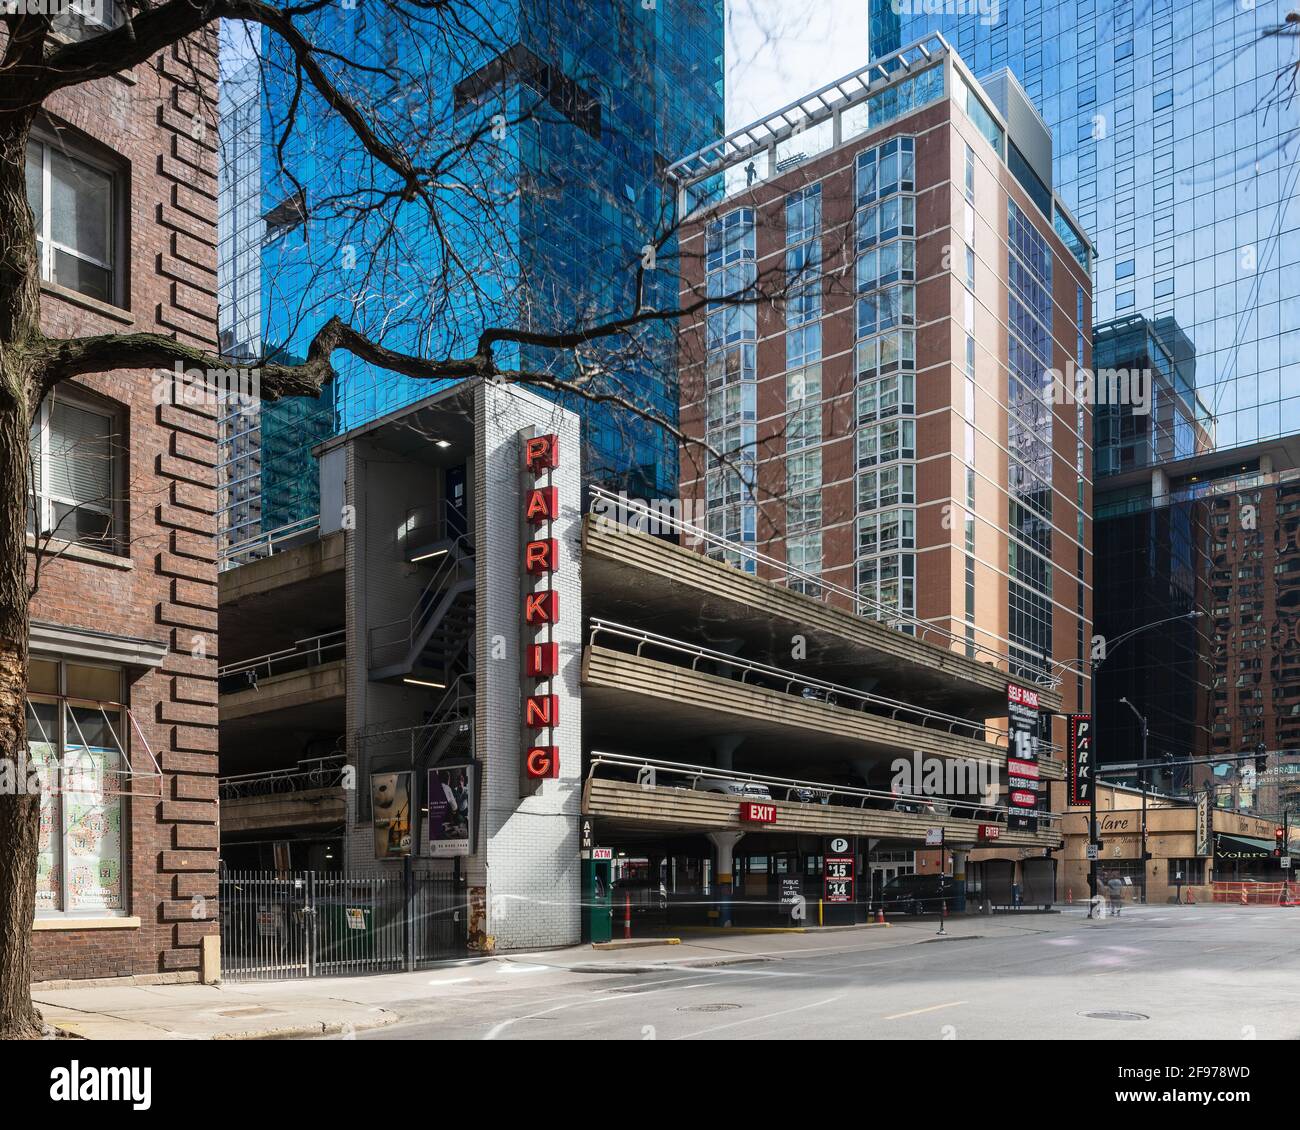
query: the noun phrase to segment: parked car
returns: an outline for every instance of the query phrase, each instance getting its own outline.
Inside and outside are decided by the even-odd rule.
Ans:
[[[725,794],[746,800],[769,801],[773,799],[768,786],[755,782],[735,780],[726,778],[700,777],[695,780],[693,787],[696,791]]]
[[[822,702],[829,705],[838,705],[838,699],[835,693],[827,688],[815,686],[804,686],[800,693],[804,699]]]
[[[803,786],[796,786],[787,790],[785,799],[801,803],[815,803],[826,805],[831,802],[831,793],[829,789],[819,789]]]
[[[886,883],[880,896],[885,912],[919,914],[940,912],[945,901],[950,905],[955,897],[955,885],[950,876],[909,874],[897,876]]]

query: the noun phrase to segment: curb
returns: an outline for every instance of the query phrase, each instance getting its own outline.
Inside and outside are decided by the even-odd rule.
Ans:
[[[360,1022],[323,1021],[314,1024],[293,1026],[275,1029],[267,1029],[215,1034],[209,1038],[216,1041],[248,1041],[299,1038],[313,1036],[336,1035],[375,1029],[391,1025],[401,1019],[398,1014],[386,1012],[383,1016]]]
[[[591,943],[592,949],[605,951],[634,948],[641,948],[659,945],[681,945],[681,939],[676,937],[666,938],[622,939],[599,943]]]
[[[586,974],[636,974],[662,972],[666,970],[694,968],[707,968],[738,965],[769,963],[772,959],[765,956],[738,956],[727,958],[702,958],[664,961],[653,963],[583,963],[562,967],[566,972]]]

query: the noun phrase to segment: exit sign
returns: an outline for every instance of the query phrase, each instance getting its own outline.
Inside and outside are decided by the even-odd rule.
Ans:
[[[769,824],[776,823],[776,810],[774,805],[755,802],[742,802],[740,809],[740,820],[744,822],[765,823]]]

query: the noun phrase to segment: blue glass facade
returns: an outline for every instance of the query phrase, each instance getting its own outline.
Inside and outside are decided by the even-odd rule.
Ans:
[[[260,165],[263,227],[245,236],[260,243],[261,337],[271,355],[302,356],[319,325],[336,313],[391,348],[432,358],[472,356],[481,329],[501,324],[547,331],[630,311],[644,248],[671,224],[672,197],[659,189],[668,163],[722,132],[722,5],[709,0],[647,6],[604,0],[519,0],[457,9],[458,18],[479,21],[442,36],[420,34],[420,10],[328,6],[318,16],[313,39],[348,61],[335,80],[417,158],[433,164],[453,137],[474,139],[437,179],[436,228],[424,203],[386,200],[369,212],[359,190],[400,188],[397,177],[364,154],[348,126],[307,93],[296,106],[297,127],[285,137],[284,121],[295,95],[296,76],[277,39],[262,38]],[[261,413],[261,525],[266,531],[309,516],[318,505],[311,447],[325,437],[358,426],[438,391],[438,383],[408,379],[337,353],[337,376],[320,400],[268,404]],[[668,327],[651,326],[629,341],[574,354],[508,346],[496,349],[497,364],[567,378],[577,363],[600,368],[602,387],[677,422],[674,340]],[[677,483],[677,444],[667,433],[620,410],[569,397],[584,419],[586,478],[647,498],[675,496]],[[645,305],[663,310],[676,305],[675,246],[661,242],[655,268],[646,272]]]
[[[1215,416],[1216,443],[1222,449],[1300,431],[1300,170],[1295,158],[1300,135],[1295,108],[1275,78],[1297,55],[1296,38],[1265,34],[1283,23],[1287,9],[1276,0],[1245,4],[1214,0],[1178,5],[1166,0],[1005,0],[989,5],[870,0],[870,49],[875,59],[930,32],[941,32],[979,77],[1009,66],[1053,130],[1055,187],[1095,243],[1094,323],[1137,315],[1178,326],[1193,350],[1186,363],[1200,398]]]

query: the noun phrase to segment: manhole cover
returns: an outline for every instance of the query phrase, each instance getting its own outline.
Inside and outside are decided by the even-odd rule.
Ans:
[[[705,1004],[679,1007],[676,1011],[714,1013],[740,1009],[743,1006],[733,1003],[710,1003]]]
[[[1143,1021],[1149,1019],[1148,1015],[1135,1012],[1123,1011],[1086,1011],[1078,1014],[1086,1018],[1119,1021]]]

